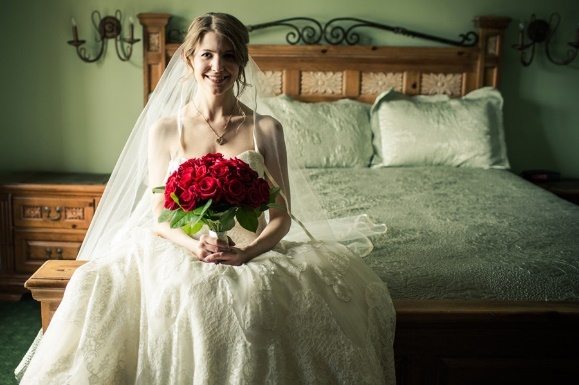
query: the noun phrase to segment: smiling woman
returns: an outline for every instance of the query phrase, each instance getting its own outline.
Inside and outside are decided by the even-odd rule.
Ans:
[[[308,184],[299,169],[289,166],[282,126],[275,118],[256,113],[259,72],[248,57],[247,29],[232,15],[212,13],[194,19],[186,40],[172,60],[140,118],[115,169],[78,258],[91,260],[76,270],[23,379],[22,384],[253,384],[394,384],[393,336],[395,315],[386,284],[364,264],[356,250],[337,242],[324,223],[324,213],[312,193],[307,193]],[[262,178],[262,192],[275,191],[256,208],[250,202],[240,210],[267,210],[267,216],[261,214],[255,227],[234,223],[227,239],[218,239],[203,229],[198,239],[188,235],[180,223],[157,222],[167,203],[162,194],[151,195],[152,188],[166,184],[187,198],[197,193],[217,194],[217,185],[228,186],[230,173],[240,180]],[[314,235],[294,216],[294,207],[317,219]],[[306,241],[288,236],[292,221],[306,236]],[[177,181],[167,177],[175,170],[186,177]],[[180,202],[176,194],[169,194],[173,201]],[[290,178],[294,200],[290,199]]]
[[[236,60],[232,46],[226,38],[220,36],[213,32],[206,33],[199,43],[196,51],[187,59],[190,63],[198,83],[202,87],[207,87],[207,90],[215,95],[221,95],[227,90],[231,88],[238,77],[240,71],[238,62]]]

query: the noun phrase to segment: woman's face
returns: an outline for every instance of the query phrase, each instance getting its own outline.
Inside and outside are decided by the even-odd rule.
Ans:
[[[195,77],[201,89],[213,95],[222,95],[233,89],[235,83],[239,74],[239,64],[236,62],[233,48],[230,42],[225,38],[220,36],[213,32],[207,32],[203,37],[196,48],[194,54],[189,59],[193,68]]]

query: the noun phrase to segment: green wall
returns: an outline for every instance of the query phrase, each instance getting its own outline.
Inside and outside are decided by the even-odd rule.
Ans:
[[[70,17],[77,19],[81,38],[88,39],[91,33],[90,14],[95,8],[105,15],[119,8],[126,17],[142,12],[165,12],[180,16],[173,23],[183,27],[195,15],[211,10],[231,12],[248,24],[292,16],[310,16],[325,20],[339,16],[356,16],[398,25],[439,35],[453,37],[472,28],[471,20],[475,15],[490,14],[508,16],[514,19],[506,34],[505,64],[501,88],[505,99],[505,126],[510,160],[515,171],[532,168],[548,168],[557,170],[568,176],[579,176],[579,57],[572,66],[561,67],[548,63],[541,51],[530,69],[519,66],[517,54],[509,45],[516,40],[518,19],[528,19],[531,12],[544,17],[556,10],[563,18],[559,33],[561,42],[573,39],[579,18],[579,7],[576,0],[553,0],[546,2],[539,0],[487,0],[470,4],[461,0],[360,0],[356,1],[300,0],[285,2],[263,0],[196,2],[138,0],[87,0],[28,0],[0,1],[0,113],[0,171],[39,170],[110,172],[142,107],[142,45],[138,43],[135,54],[129,63],[119,61],[111,44],[106,58],[97,64],[85,64],[77,58],[72,48],[65,43],[71,36]],[[252,42],[259,43],[283,42],[283,34],[253,35]],[[397,37],[368,32],[376,44],[400,43]],[[416,41],[403,40],[404,44],[421,44]],[[140,35],[140,25],[135,30]]]

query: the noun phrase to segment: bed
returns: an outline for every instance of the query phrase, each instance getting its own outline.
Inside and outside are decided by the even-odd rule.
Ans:
[[[317,167],[306,167],[330,214],[336,216],[366,213],[389,227],[385,234],[373,237],[374,250],[365,260],[388,285],[397,311],[395,350],[398,384],[579,384],[579,208],[525,181],[503,167],[489,168],[415,165],[403,167]],[[252,45],[249,52],[265,74],[273,94],[289,96],[295,103],[329,102],[347,98],[370,104],[388,88],[405,95],[445,94],[457,100],[482,87],[498,87],[501,73],[500,63],[504,32],[509,22],[509,18],[482,16],[474,19],[475,34],[465,34],[462,44],[451,46],[394,47],[340,44]],[[139,14],[144,34],[144,93],[146,101],[179,43],[169,43],[169,14]],[[414,31],[398,30],[394,31],[412,35]]]

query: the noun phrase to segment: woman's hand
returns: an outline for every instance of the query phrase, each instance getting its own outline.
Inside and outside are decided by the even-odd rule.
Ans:
[[[204,233],[199,239],[195,253],[198,256],[199,260],[207,263],[224,264],[238,266],[246,262],[247,258],[243,250],[234,247],[235,243],[229,237],[229,244],[219,240]]]

